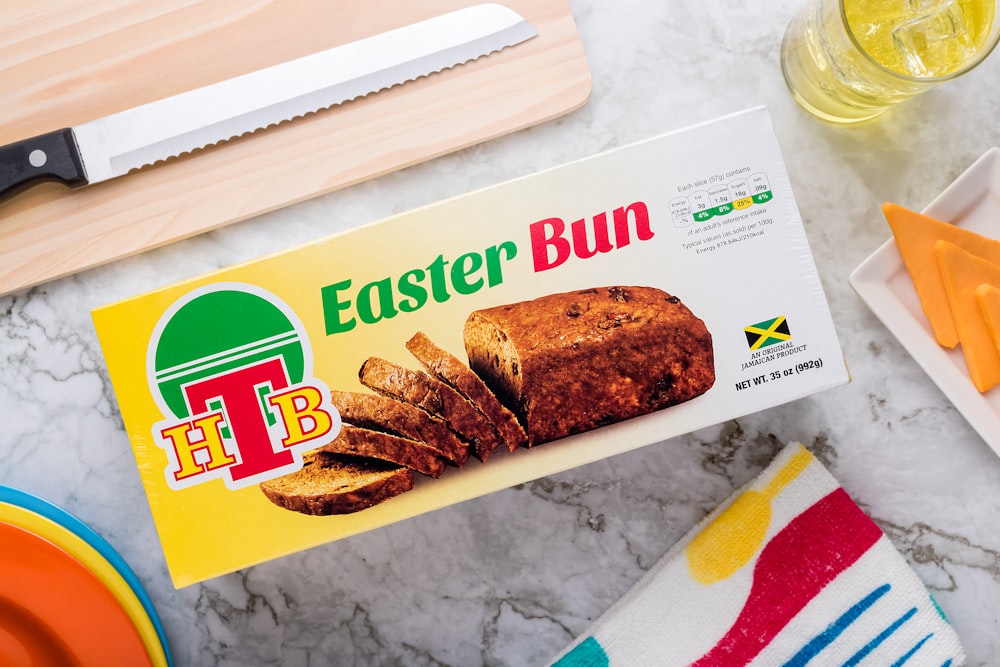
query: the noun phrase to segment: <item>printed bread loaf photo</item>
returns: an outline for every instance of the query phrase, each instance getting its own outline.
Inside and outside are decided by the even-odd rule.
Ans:
[[[638,286],[609,286],[548,295],[532,300],[472,311],[464,326],[464,341],[470,365],[503,403],[517,415],[527,434],[529,446],[572,435],[676,405],[705,393],[715,382],[713,340],[705,324],[676,297],[657,288]]]

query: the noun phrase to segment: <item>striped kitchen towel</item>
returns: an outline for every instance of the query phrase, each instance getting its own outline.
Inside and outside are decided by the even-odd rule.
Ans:
[[[788,445],[761,475],[726,501],[677,544],[635,586],[550,664],[556,667],[589,667],[690,666],[700,667],[857,665],[959,667],[966,659],[956,634],[917,576],[877,525],[862,512],[825,468],[801,444]]]

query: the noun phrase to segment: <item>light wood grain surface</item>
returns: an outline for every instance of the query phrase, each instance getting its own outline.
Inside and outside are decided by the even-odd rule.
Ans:
[[[536,38],[485,58],[361,99],[99,184],[76,190],[48,182],[0,202],[0,294],[10,293],[319,195],[563,115],[585,103],[590,93],[590,72],[567,0],[507,0],[505,4],[529,20],[539,33]],[[0,3],[0,145],[107,114],[474,4],[464,0],[259,0],[253,3],[239,0],[99,0],[83,3],[66,0]]]

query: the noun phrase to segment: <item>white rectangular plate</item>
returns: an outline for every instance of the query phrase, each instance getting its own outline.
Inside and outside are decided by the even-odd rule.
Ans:
[[[987,443],[1000,455],[1000,387],[996,387],[983,394],[977,391],[968,373],[963,354],[959,347],[949,350],[937,344],[919,302],[894,240],[890,239],[860,265],[849,277],[853,288]],[[924,214],[994,238],[1000,238],[1000,148],[991,148],[924,209]]]

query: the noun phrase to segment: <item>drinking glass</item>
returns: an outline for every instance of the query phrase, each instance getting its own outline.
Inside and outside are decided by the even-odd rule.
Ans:
[[[781,47],[781,61],[784,77],[793,96],[800,105],[818,117],[838,123],[852,123],[874,118],[896,104],[969,72],[990,55],[1000,38],[1000,22],[997,17],[1000,0],[810,0],[810,4],[794,17],[787,28]]]

